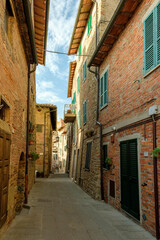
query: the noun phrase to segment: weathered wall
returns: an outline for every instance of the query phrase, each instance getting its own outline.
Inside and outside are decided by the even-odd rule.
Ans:
[[[1,68],[0,73],[0,93],[5,99],[9,106],[9,116],[6,123],[0,122],[0,129],[3,129],[3,125],[7,125],[6,129],[11,135],[11,151],[10,158],[9,181],[8,204],[8,216],[6,224],[1,228],[0,232],[0,236],[6,229],[8,225],[15,216],[15,210],[18,200],[18,179],[19,165],[20,167],[20,176],[22,172],[23,180],[22,187],[24,187],[24,173],[25,169],[25,164],[20,164],[20,157],[23,152],[25,156],[26,148],[26,128],[27,106],[27,92],[28,72],[28,68],[22,42],[20,36],[18,26],[15,17],[9,19],[9,29],[8,36],[4,28],[5,2],[5,0],[2,0],[0,6],[0,57],[0,64]],[[22,200],[23,202],[24,196]],[[24,194],[24,188],[23,189]]]

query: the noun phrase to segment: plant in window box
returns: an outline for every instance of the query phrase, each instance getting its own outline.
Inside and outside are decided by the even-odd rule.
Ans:
[[[31,152],[29,155],[32,161],[36,161],[39,157],[39,154],[36,152]]]
[[[154,149],[152,155],[153,153],[153,157],[158,157],[158,156],[160,152],[160,147],[158,147]]]
[[[112,165],[112,158],[111,157],[107,157],[105,160],[105,166],[109,171],[110,169],[110,168]]]

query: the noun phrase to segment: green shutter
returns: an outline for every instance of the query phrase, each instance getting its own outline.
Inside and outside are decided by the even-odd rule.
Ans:
[[[81,118],[80,111],[79,109],[78,116],[78,127],[81,128]]]
[[[160,2],[157,7],[157,66],[160,62]]]
[[[108,104],[108,70],[104,75],[104,105]]]
[[[144,38],[145,54],[145,72],[147,72],[151,70],[154,66],[155,59],[154,42],[154,14],[153,11],[145,21],[144,26]]]
[[[88,21],[88,36],[92,27],[92,12],[91,14]]]
[[[87,104],[86,99],[83,104],[83,123],[84,125],[87,121]]]
[[[91,156],[91,152],[92,142],[88,142],[90,143],[87,143],[87,147],[86,158],[86,162],[85,167],[86,169],[90,169],[90,164]]]
[[[81,43],[78,50],[79,59],[81,55]]]
[[[87,73],[87,62],[85,60],[85,63],[83,65],[83,83],[86,79]]]
[[[77,79],[77,93],[79,93],[79,76]]]
[[[100,81],[100,107],[103,107],[103,76]]]

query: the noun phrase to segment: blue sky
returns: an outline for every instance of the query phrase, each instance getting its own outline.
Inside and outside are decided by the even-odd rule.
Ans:
[[[46,65],[44,66],[38,65],[36,74],[37,86],[36,88],[37,92],[37,103],[44,103],[53,104],[57,105],[58,111],[58,120],[63,117],[64,108],[64,104],[70,103],[70,98],[67,99],[68,78],[69,74],[69,63],[76,58],[72,56],[59,55],[47,52],[46,55]],[[48,35],[47,50],[62,52],[68,52],[69,45],[74,25],[77,13],[78,6],[80,0],[50,0],[50,13],[49,22]]]

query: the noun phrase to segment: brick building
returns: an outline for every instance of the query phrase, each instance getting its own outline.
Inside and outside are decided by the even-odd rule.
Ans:
[[[49,4],[43,2],[40,6],[36,0],[31,5],[31,1],[24,1],[1,0],[0,5],[0,61],[1,68],[0,75],[0,238],[6,230],[9,224],[15,216],[15,212],[19,212],[23,205],[25,199],[27,201],[28,193],[34,182],[34,173],[35,167],[33,162],[28,159],[28,152],[35,150],[35,143],[31,146],[28,145],[29,141],[29,131],[35,127],[35,71],[37,63],[44,64],[45,60],[45,53],[35,49],[36,47],[45,48],[46,44],[47,28]],[[42,23],[37,26],[36,18],[41,17],[42,12],[41,9],[42,7],[44,16]],[[35,140],[35,131],[32,136]],[[43,34],[41,31],[42,27],[44,29]]]
[[[160,67],[160,1],[154,0],[149,1],[145,0],[140,1],[124,0],[119,4],[96,49],[91,59],[88,64],[88,68],[94,67],[98,68],[97,78],[99,82],[99,99],[98,103],[99,109],[99,121],[102,125],[103,163],[104,168],[102,173],[104,189],[104,197],[106,202],[135,219],[159,239],[159,203],[160,205],[158,190],[160,183],[160,167],[159,158],[153,156],[153,151],[160,143]]]
[[[37,175],[39,176],[43,176],[48,177],[50,172],[52,171],[52,141],[53,133],[56,129],[57,108],[55,105],[51,104],[37,104],[36,107],[36,151],[39,155],[39,159],[37,159],[36,164],[36,171],[38,171]]]
[[[70,113],[66,108],[64,120],[72,125],[70,127],[70,141],[71,145],[67,155],[71,157],[68,161],[70,170],[70,177],[81,185],[84,190],[97,199],[101,199],[101,172],[100,149],[100,140],[99,142],[100,127],[97,120],[97,109],[96,105],[97,101],[97,82],[95,76],[87,68],[88,63],[95,49],[95,42],[100,40],[102,35],[116,8],[119,1],[118,0],[110,1],[98,1],[96,4],[91,1],[81,0],[80,3],[68,53],[77,55],[76,62],[72,62],[70,65],[70,69],[68,89],[68,97],[72,97],[72,103]],[[98,39],[96,36],[98,31]],[[98,28],[94,27],[98,25]],[[73,107],[75,105],[75,110]]]

